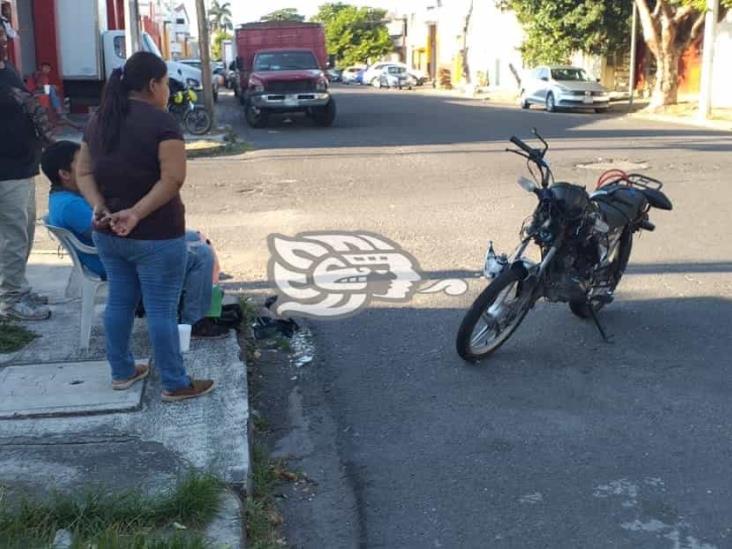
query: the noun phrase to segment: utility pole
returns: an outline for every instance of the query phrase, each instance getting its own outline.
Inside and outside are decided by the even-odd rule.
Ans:
[[[633,6],[631,36],[630,66],[629,75],[629,109],[632,109],[634,100],[635,83],[636,77],[636,66],[638,23],[638,7],[634,0],[632,0]]]
[[[215,117],[212,80],[212,72],[210,60],[210,43],[208,21],[206,8],[204,0],[196,0],[199,41],[199,46],[202,69],[202,79],[204,99],[204,104],[212,119],[212,127],[215,127]]]
[[[137,0],[124,0],[125,32],[126,49],[127,57],[128,58],[141,49],[139,23],[139,12]]]
[[[700,97],[699,98],[699,111],[698,115],[703,119],[707,119],[711,113],[711,106],[713,79],[714,52],[716,37],[716,31],[719,13],[719,0],[707,0],[704,35]]]

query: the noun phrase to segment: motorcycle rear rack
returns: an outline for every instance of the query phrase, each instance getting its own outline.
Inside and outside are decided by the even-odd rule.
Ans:
[[[596,188],[598,190],[604,186],[613,185],[618,185],[622,184],[633,187],[658,191],[664,186],[662,182],[649,176],[637,173],[632,173],[628,174],[621,170],[611,169],[602,174],[598,180]]]
[[[629,186],[658,191],[663,188],[663,183],[656,179],[646,175],[634,173],[630,173],[625,179]]]

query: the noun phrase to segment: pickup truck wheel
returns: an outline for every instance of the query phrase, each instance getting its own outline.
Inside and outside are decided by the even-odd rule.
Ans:
[[[318,126],[328,127],[332,125],[336,116],[336,106],[335,101],[332,97],[326,106],[313,109],[313,119]]]
[[[258,109],[246,101],[245,106],[245,117],[248,124],[253,128],[260,129],[266,127],[268,120],[268,113],[263,109]]]

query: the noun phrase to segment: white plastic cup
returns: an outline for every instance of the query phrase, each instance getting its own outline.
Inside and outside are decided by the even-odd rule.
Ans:
[[[46,95],[50,95],[51,87],[52,86],[48,85],[49,84],[43,86],[44,92]]]
[[[190,349],[191,332],[192,326],[188,324],[179,324],[178,329],[180,348],[181,353],[187,353]]]

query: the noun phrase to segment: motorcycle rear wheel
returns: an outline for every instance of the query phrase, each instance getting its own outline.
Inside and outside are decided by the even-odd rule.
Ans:
[[[202,135],[207,133],[211,130],[212,124],[212,118],[206,109],[201,107],[197,107],[193,110],[187,112],[184,118],[184,124],[187,131],[194,135]]]
[[[481,293],[467,312],[459,328],[456,340],[456,348],[460,357],[469,362],[474,362],[486,358],[506,342],[518,327],[533,304],[529,290],[521,281],[521,277],[510,268],[505,270]]]
[[[628,264],[632,249],[633,234],[630,228],[626,228],[621,236],[617,255],[613,261],[614,265],[614,273],[615,283],[612,288],[613,293],[618,286]],[[569,306],[572,313],[581,318],[586,319],[591,318],[592,314],[590,310],[590,305],[594,309],[595,313],[599,312],[604,306],[605,302],[594,301],[592,305],[582,301],[570,301]]]

